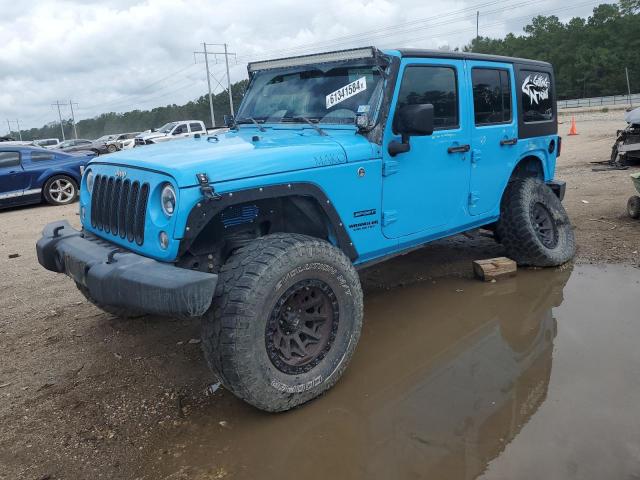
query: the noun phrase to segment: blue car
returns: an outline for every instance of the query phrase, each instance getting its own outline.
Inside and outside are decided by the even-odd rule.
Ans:
[[[0,149],[0,208],[37,203],[43,201],[55,205],[66,205],[76,200],[83,169],[95,154],[91,152],[85,152],[73,154],[24,145],[2,145]]]

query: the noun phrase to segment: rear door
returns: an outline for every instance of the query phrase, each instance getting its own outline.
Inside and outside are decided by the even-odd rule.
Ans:
[[[191,134],[200,133],[205,133],[202,124],[198,122],[191,122],[189,125]]]
[[[513,170],[517,155],[516,145],[518,141],[517,116],[515,112],[515,86],[513,65],[506,63],[475,61],[467,61],[467,72],[473,98],[471,145],[472,145],[469,203],[469,211],[471,215],[480,215],[497,208],[501,194],[500,188]]]
[[[428,58],[404,58],[401,63],[398,82],[391,108],[390,120],[386,127],[383,148],[383,234],[389,238],[397,238],[421,232],[427,234],[444,230],[465,208],[469,184],[469,151],[470,145],[469,116],[462,113],[468,110],[468,99],[463,60]],[[400,141],[402,137],[393,130],[392,118],[401,106],[411,104],[432,104],[434,108],[434,131],[432,135],[410,137],[410,151],[392,157],[388,152],[388,146],[391,141]]]

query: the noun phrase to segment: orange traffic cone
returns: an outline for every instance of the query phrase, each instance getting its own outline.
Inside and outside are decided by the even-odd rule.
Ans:
[[[577,129],[576,126],[575,117],[572,117],[571,126],[568,135],[578,135]]]

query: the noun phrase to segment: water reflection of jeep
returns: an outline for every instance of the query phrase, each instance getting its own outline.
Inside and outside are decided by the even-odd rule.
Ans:
[[[434,288],[430,282],[373,294],[367,300],[367,329],[352,364],[353,373],[320,404],[315,404],[292,415],[275,419],[258,415],[234,421],[234,428],[221,439],[214,420],[188,432],[189,441],[204,445],[204,450],[224,447],[235,453],[220,460],[227,470],[242,472],[242,478],[276,478],[276,472],[295,471],[298,478],[328,477],[358,479],[426,478],[471,479],[481,474],[488,463],[499,455],[536,413],[547,397],[552,368],[554,341],[557,331],[553,308],[563,303],[562,291],[571,273],[571,269],[525,274],[497,285],[475,284],[464,288],[464,300],[443,280]],[[198,449],[180,463],[199,465],[205,461]]]
[[[249,64],[249,87],[230,131],[114,153],[89,165],[81,187],[80,210],[83,232],[76,231],[63,221],[48,225],[38,245],[39,260],[45,268],[70,275],[86,298],[108,312],[122,316],[144,313],[203,316],[202,345],[209,365],[230,391],[261,409],[280,412],[312,399],[334,385],[346,368],[358,342],[362,325],[363,299],[357,269],[449,235],[483,226],[493,230],[509,256],[522,265],[560,266],[574,255],[573,230],[561,202],[565,183],[554,179],[555,162],[560,152],[552,66],[545,62],[465,53],[365,48]],[[183,136],[191,121],[164,127],[163,139]]]

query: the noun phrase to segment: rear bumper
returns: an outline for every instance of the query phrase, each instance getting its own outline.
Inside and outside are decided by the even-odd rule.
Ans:
[[[218,275],[178,268],[171,264],[157,261],[128,251],[86,232],[80,232],[72,228],[67,221],[58,221],[46,225],[36,245],[38,261],[46,269],[60,273],[64,273],[87,288],[91,296],[99,303],[106,305],[126,308],[140,312],[171,316],[199,316],[204,314],[210,306],[218,279]]]
[[[553,180],[548,182],[547,183],[547,184],[558,198],[561,202],[564,198],[566,189],[566,182],[557,180]]]

